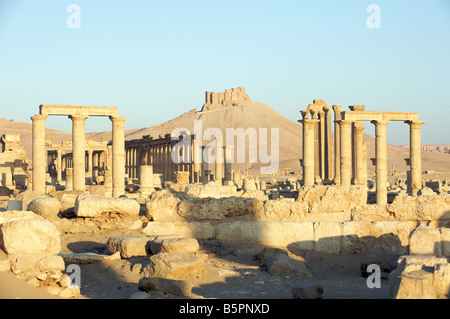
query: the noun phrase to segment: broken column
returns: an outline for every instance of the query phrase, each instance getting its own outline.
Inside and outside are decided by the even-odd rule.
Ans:
[[[410,125],[410,180],[411,193],[414,197],[422,187],[421,156],[421,125],[425,123],[425,121],[407,121],[406,123]]]
[[[139,185],[140,183],[139,192],[143,195],[149,195],[153,189],[153,166],[149,165],[141,165],[140,168]]]

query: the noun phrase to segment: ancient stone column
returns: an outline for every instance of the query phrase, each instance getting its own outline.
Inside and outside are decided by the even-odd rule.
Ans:
[[[93,177],[93,150],[88,150],[88,175],[89,177]]]
[[[367,143],[365,142],[363,142],[362,147],[363,151],[362,164],[362,180],[360,184],[367,187],[367,163],[368,159],[367,154]]]
[[[351,185],[352,167],[352,158],[351,135],[351,129],[352,121],[346,120],[339,120],[340,130],[340,175],[341,185],[347,186]]]
[[[223,176],[223,168],[224,156],[223,143],[223,139],[219,137],[215,137],[216,144],[215,157],[215,172],[214,174],[215,178],[215,182],[220,185],[222,185],[223,181],[222,182]]]
[[[85,167],[85,122],[88,116],[82,115],[72,115],[68,117],[72,120],[72,136],[73,158],[73,186],[74,190],[85,191],[86,165]]]
[[[325,155],[326,144],[325,131],[326,126],[325,117],[325,112],[322,108],[320,111],[319,109],[319,139],[320,169],[320,177],[322,181],[325,180],[325,164],[326,160]]]
[[[65,190],[68,191],[74,190],[73,189],[73,168],[66,168],[66,179]]]
[[[387,150],[386,127],[389,122],[390,121],[384,120],[371,121],[375,125],[376,137],[376,201],[377,205],[387,205]]]
[[[332,180],[334,176],[333,169],[333,149],[331,135],[331,112],[332,108],[327,106],[326,106],[322,109],[324,110],[325,122],[325,140],[324,138],[325,146],[325,155],[324,153],[325,161],[325,176],[324,176],[327,181],[331,181]]]
[[[225,146],[225,151],[224,149],[225,155],[225,173],[224,180],[228,182],[232,181],[233,179],[233,175],[232,177],[233,171],[232,165],[233,161],[233,150],[234,146]]]
[[[31,116],[32,122],[32,188],[33,191],[41,194],[45,194],[46,188],[45,177],[46,179],[46,159],[45,136],[45,121],[48,116],[40,115],[36,115],[32,117]]]
[[[139,192],[143,195],[149,195],[153,189],[153,167],[150,165],[142,165],[140,166],[140,170],[139,185],[140,183]]]
[[[320,168],[321,163],[320,158],[320,123],[319,114],[316,110],[311,110],[312,119],[317,120],[313,122],[314,124],[314,141],[313,145],[314,149],[314,174],[315,182],[319,183],[320,185],[322,180],[321,177],[321,172]]]
[[[112,169],[113,189],[112,193],[113,197],[119,197],[125,193],[125,131],[124,126],[126,118],[125,116],[115,116],[110,118],[112,122]]]
[[[410,125],[410,179],[411,195],[416,196],[418,192],[422,187],[422,183],[421,150],[421,125],[427,122],[424,121],[409,121],[405,122]]]
[[[194,170],[193,178],[193,182],[195,183],[199,183],[202,169],[201,167],[202,165],[202,148],[199,142],[196,138],[196,136],[194,136],[194,141],[193,139],[192,145],[193,167],[194,165],[193,172]]]
[[[56,153],[57,153],[56,164],[57,182],[58,183],[60,183],[62,180],[62,152],[61,150],[57,150]]]
[[[334,153],[335,151],[334,163],[335,167],[334,168],[334,181],[336,185],[340,185],[341,183],[340,170],[340,126],[338,122],[336,122],[341,120],[341,115],[342,105],[334,105],[332,106],[334,113],[335,122],[334,129],[335,127],[334,136]]]
[[[315,143],[314,145],[315,139],[315,127],[317,126],[318,120],[316,119],[304,119],[302,122],[304,129],[303,166],[303,170],[304,186],[309,186],[314,185],[315,171]]]
[[[363,185],[363,135],[364,127],[362,126],[362,122],[359,121],[354,123],[354,150],[355,162],[354,160],[355,166],[355,173],[354,184],[357,185]]]

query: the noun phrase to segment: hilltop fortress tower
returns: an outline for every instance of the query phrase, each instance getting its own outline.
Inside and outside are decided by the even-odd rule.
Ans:
[[[226,90],[220,93],[206,92],[205,103],[201,111],[202,112],[210,111],[233,106],[238,105],[242,105],[252,103],[249,97],[246,93],[246,89],[242,87],[234,88]]]

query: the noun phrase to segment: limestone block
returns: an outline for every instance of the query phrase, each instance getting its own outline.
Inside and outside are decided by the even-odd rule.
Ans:
[[[54,221],[59,219],[58,215],[61,210],[61,204],[59,200],[51,196],[44,196],[33,200],[28,206],[28,211],[32,211],[37,214],[50,221]]]
[[[143,230],[142,229],[143,233],[149,236],[168,235],[178,235],[184,237],[191,237],[199,239],[205,239],[214,238],[215,236],[216,227],[209,222],[149,222]]]
[[[285,275],[289,275],[307,278],[311,278],[313,277],[311,273],[308,269],[306,265],[305,261],[301,261],[296,259],[294,259],[285,254],[275,254],[265,258],[263,262],[267,269],[270,274]]]
[[[315,251],[327,253],[340,253],[341,249],[342,225],[342,223],[336,222],[319,222],[314,224]]]
[[[148,236],[130,235],[124,235],[118,236],[110,237],[107,242],[107,248],[108,252],[113,253],[120,252],[121,258],[129,258],[137,256],[146,256],[150,249],[150,242],[153,238]]]
[[[388,209],[391,215],[395,216],[396,219],[401,220],[409,220],[413,221],[420,220],[418,221],[450,220],[450,214],[448,213],[450,210],[450,194],[444,194],[438,195],[433,192],[433,195],[411,196],[397,196],[392,204],[388,205]]]
[[[181,200],[170,190],[164,189],[165,190],[158,191],[153,194],[150,199],[147,199],[145,204],[146,210],[146,215],[150,220],[159,221],[170,221],[183,220],[177,213],[177,207]]]
[[[183,281],[179,280],[175,280],[164,278],[143,278],[139,280],[138,286],[140,290],[145,291],[159,291],[177,296],[186,297],[192,297],[192,290],[193,286],[191,282],[183,280]]]
[[[149,259],[149,263],[142,271],[144,277],[157,277],[178,280],[183,280],[198,276],[202,273],[205,267],[204,261],[196,255],[177,253],[158,253],[160,254],[152,255]]]
[[[33,191],[29,189],[19,194],[16,198],[17,200],[22,201],[22,210],[27,210],[29,203],[35,199],[40,197],[47,196]]]
[[[337,186],[335,185],[331,186],[316,185],[300,188],[297,201],[308,203],[309,211],[311,213],[336,212],[350,212],[354,207],[367,205],[367,187],[354,185],[348,186]]]
[[[231,221],[221,223],[217,226],[216,239],[226,241],[264,244],[264,245],[283,248],[292,245],[300,249],[312,250],[314,247],[314,231],[312,222],[274,222],[252,221]]]
[[[63,258],[66,264],[89,264],[98,262],[107,261],[120,260],[121,258],[120,251],[118,251],[112,255],[107,255],[91,253],[80,253],[64,254],[60,254],[61,258]]]
[[[7,254],[30,253],[50,253],[57,254],[61,250],[60,233],[53,223],[42,218],[33,218],[31,219],[21,219],[8,222],[0,225],[0,246]]]
[[[442,299],[447,298],[445,299],[450,299],[450,264],[446,263],[439,263],[441,264],[437,264],[434,268],[434,282],[433,280],[435,290],[436,292],[437,298]]]
[[[65,264],[63,259],[59,256],[53,254],[41,253],[33,253],[31,254],[28,253],[24,254],[15,254],[10,257],[11,267],[12,272],[17,276],[22,279],[26,280],[37,277],[40,273],[49,273],[60,274],[65,268]]]
[[[427,226],[420,226],[413,231],[412,231],[410,239],[410,254],[415,255],[430,255],[441,256],[440,230],[436,228],[432,228]]]
[[[344,222],[342,226],[342,233],[341,252],[348,254],[358,254],[366,252],[370,250],[371,241],[369,236],[370,236],[372,225],[372,223],[368,221],[350,221],[348,222]]]
[[[442,255],[448,258],[450,257],[450,229],[442,227],[441,229],[440,227],[441,237],[441,243]]]
[[[238,196],[237,188],[235,185],[229,186],[223,186],[219,185],[214,182],[210,182],[206,185],[200,184],[191,184],[186,187],[185,191],[188,196],[193,197],[205,198],[209,197],[218,198],[234,196]]]
[[[190,171],[175,171],[174,174],[175,180],[177,184],[189,184]]]
[[[279,221],[301,221],[305,220],[308,211],[308,207],[306,203],[298,202],[292,199],[279,199],[275,200],[269,200],[264,203],[264,216],[259,215],[255,216],[257,220],[263,220],[270,221],[268,220]]]
[[[198,241],[194,238],[162,238],[158,237],[150,242],[150,249],[153,254],[157,254],[161,252],[172,253],[176,253],[195,254],[199,252],[200,247]]]
[[[75,214],[79,217],[92,218],[105,213],[112,213],[127,217],[138,217],[140,210],[140,206],[138,202],[134,199],[122,198],[110,198],[98,196],[94,196],[86,194],[82,194],[77,197],[75,205]]]
[[[416,222],[412,221],[376,221],[372,223],[371,236],[375,238],[376,246],[375,244],[371,252],[380,252],[400,254],[405,254],[408,252],[409,240],[411,233],[416,227]]]
[[[1,212],[0,217],[0,225],[4,223],[6,223],[17,220],[28,219],[42,219],[42,217],[38,215],[33,212],[27,211],[4,211],[6,212]]]

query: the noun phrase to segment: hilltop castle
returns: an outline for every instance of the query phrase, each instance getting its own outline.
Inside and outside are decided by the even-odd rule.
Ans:
[[[251,103],[250,97],[246,94],[246,89],[241,87],[237,88],[233,88],[220,93],[206,92],[205,103],[202,108],[201,112],[216,110],[222,108]]]

